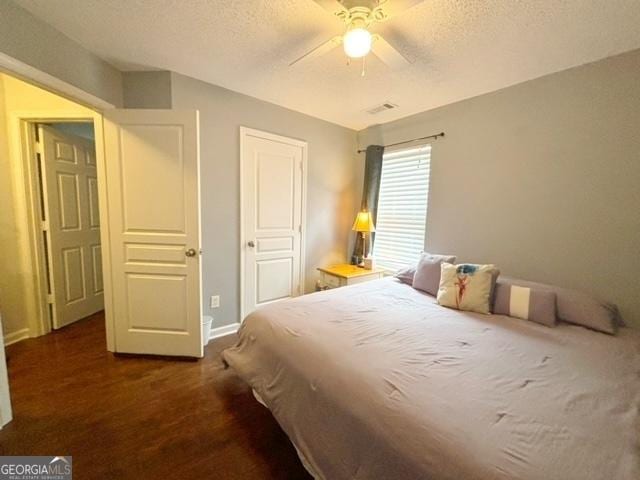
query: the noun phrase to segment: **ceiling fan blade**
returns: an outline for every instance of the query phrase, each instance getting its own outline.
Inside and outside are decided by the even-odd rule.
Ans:
[[[297,63],[321,56],[327,53],[337,47],[342,43],[342,36],[336,36],[320,45],[308,52],[303,55],[289,64],[290,67]]]
[[[425,0],[380,0],[379,5],[383,10],[386,15],[385,20],[390,18],[403,12],[424,1]]]
[[[410,62],[393,47],[382,37],[379,35],[373,35],[372,52],[386,64],[393,69],[400,69],[410,64]]]
[[[315,0],[313,1],[333,15],[338,15],[342,12],[347,12],[347,9],[337,0]]]

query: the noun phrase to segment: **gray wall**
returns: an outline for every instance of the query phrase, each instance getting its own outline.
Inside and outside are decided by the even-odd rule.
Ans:
[[[122,77],[119,71],[52,27],[8,0],[0,0],[0,52],[60,79],[117,106],[122,105]]]
[[[359,144],[391,143],[445,130],[446,138],[433,143],[431,185],[425,247],[428,251],[458,254],[460,261],[495,262],[505,274],[581,289],[618,304],[627,322],[640,327],[640,295],[638,291],[638,273],[640,269],[640,50],[629,53],[565,71],[359,132]]]
[[[167,71],[142,71],[138,72],[123,72],[123,96],[125,108],[147,108],[168,109],[172,108],[172,85],[171,81],[172,77],[171,72]]]
[[[246,126],[307,141],[309,145],[306,241],[306,291],[312,291],[317,277],[316,267],[335,262],[344,262],[347,257],[347,246],[352,236],[350,228],[358,207],[361,188],[359,163],[356,153],[356,132],[345,128],[219,87],[172,73],[173,109],[191,108],[200,110],[201,167],[204,311],[214,314],[214,327],[240,321],[239,305],[240,261],[239,187],[240,183],[239,160],[239,126]],[[212,311],[208,306],[208,297],[213,294],[221,294],[221,307]]]

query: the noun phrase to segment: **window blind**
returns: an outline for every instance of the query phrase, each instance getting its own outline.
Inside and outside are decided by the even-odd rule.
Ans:
[[[377,211],[377,221],[373,254],[379,267],[392,271],[416,263],[424,248],[430,169],[430,159],[431,145],[416,147],[388,152],[383,155],[381,179]]]

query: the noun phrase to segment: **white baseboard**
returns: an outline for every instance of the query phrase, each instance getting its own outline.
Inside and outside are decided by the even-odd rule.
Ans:
[[[237,323],[232,323],[234,324],[226,325],[221,327],[213,328],[210,333],[209,340],[236,333],[241,324]]]
[[[217,338],[235,333],[236,333],[241,324],[238,323],[233,323],[225,326],[214,328],[211,330],[209,339],[211,340]],[[13,332],[4,335],[4,345],[7,346],[18,342],[25,339],[30,338],[29,331],[30,329],[26,328]]]
[[[25,339],[30,338],[29,331],[28,327],[20,330],[13,332],[4,335],[4,343],[6,347],[10,345],[18,342]]]

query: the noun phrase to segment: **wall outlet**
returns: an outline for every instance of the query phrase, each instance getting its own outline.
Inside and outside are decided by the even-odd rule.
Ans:
[[[220,297],[219,295],[215,295],[210,297],[210,308],[218,308],[220,305]]]

